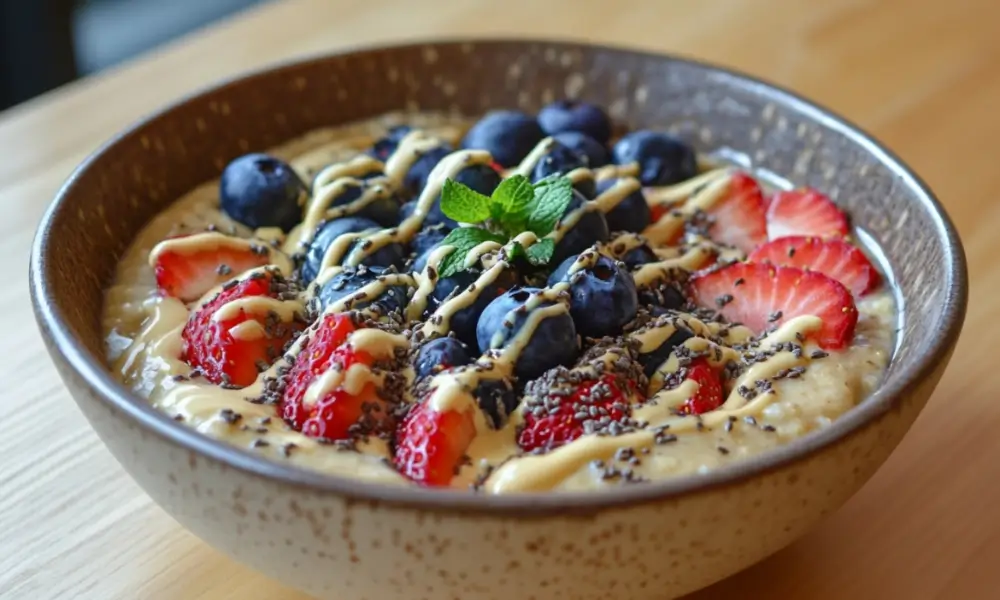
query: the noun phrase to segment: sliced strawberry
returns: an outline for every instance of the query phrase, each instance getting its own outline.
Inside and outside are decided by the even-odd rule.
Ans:
[[[401,473],[413,481],[429,486],[447,486],[463,463],[465,454],[477,433],[473,416],[470,411],[461,412],[457,411],[438,412],[425,403],[414,406],[403,420],[397,432],[394,457],[394,464]]]
[[[333,440],[349,439],[354,432],[365,433],[385,430],[390,420],[387,403],[378,396],[374,383],[362,381],[359,389],[346,389],[343,384],[347,382],[347,372],[357,364],[367,370],[375,361],[371,355],[347,345],[349,335],[357,329],[348,314],[326,314],[308,334],[310,338],[304,342],[293,364],[284,375],[284,386],[280,403],[283,418],[294,428],[311,437]],[[317,398],[309,398],[309,391],[312,385],[322,385],[318,380],[327,372],[344,375],[341,381],[331,389],[314,393],[323,394]]]
[[[584,414],[590,415],[587,420],[601,421],[604,416],[609,419],[603,423],[621,422],[630,415],[631,397],[632,390],[629,382],[624,382],[613,375],[607,374],[599,379],[583,382],[568,396],[561,395],[552,397],[542,402],[543,406],[557,406],[556,410],[550,410],[542,416],[536,416],[534,411],[525,411],[525,419],[517,440],[519,446],[526,451],[541,449],[550,450],[571,442],[585,433],[584,420],[579,417]]]
[[[719,199],[706,211],[715,220],[708,232],[712,239],[735,247],[747,254],[767,240],[766,208],[762,192],[756,181],[748,175],[738,172],[732,176],[729,186],[723,197]]]
[[[861,296],[873,290],[879,284],[880,278],[879,273],[861,250],[842,239],[825,239],[818,237],[793,236],[776,239],[761,246],[749,256],[748,260],[752,262],[765,262],[780,266],[789,266],[822,273],[839,281],[856,296]]]
[[[172,238],[160,243],[153,251],[152,260],[158,288],[166,295],[176,297],[185,302],[197,300],[213,288],[250,269],[267,265],[271,262],[268,249],[245,240],[217,233],[198,234],[197,244],[192,236]]]
[[[697,303],[716,310],[730,322],[742,323],[759,334],[792,318],[804,315],[812,315],[823,319],[823,327],[813,335],[820,346],[831,349],[840,348],[851,342],[858,315],[851,292],[839,282],[821,273],[789,267],[777,267],[764,263],[741,263],[694,275],[690,281],[691,295]]]
[[[686,380],[695,381],[698,385],[698,391],[682,405],[678,412],[682,414],[696,415],[705,413],[717,409],[724,401],[721,379],[705,358],[695,358],[687,368]]]
[[[770,200],[767,210],[767,237],[772,240],[788,236],[842,237],[848,235],[849,229],[847,217],[830,198],[811,188],[803,188],[794,190],[777,192]]]
[[[261,273],[261,275],[246,278],[234,286],[224,290],[193,313],[182,331],[182,359],[198,370],[211,383],[245,387],[255,382],[260,371],[264,370],[274,362],[294,333],[302,328],[298,322],[287,323],[270,319],[264,314],[252,314],[241,308],[230,317],[223,319],[213,318],[218,311],[234,300],[256,297],[278,297],[272,290],[273,273]]]

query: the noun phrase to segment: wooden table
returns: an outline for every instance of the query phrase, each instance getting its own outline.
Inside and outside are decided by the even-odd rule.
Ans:
[[[426,0],[300,0],[274,3],[209,29],[117,70],[85,80],[0,115],[0,267],[5,285],[0,288],[0,310],[5,353],[0,372],[0,597],[9,600],[77,599],[184,600],[227,598],[281,600],[302,598],[221,556],[175,524],[121,470],[75,408],[45,354],[31,315],[26,280],[29,245],[39,216],[69,171],[104,139],[157,106],[225,76],[280,59],[382,41],[460,34],[576,37],[694,55],[758,74],[796,89],[849,116],[897,150],[939,193],[965,239],[973,285],[965,334],[935,397],[891,460],[851,502],[808,537],[761,564],[695,596],[691,600],[746,596],[801,599],[1000,598],[1000,404],[994,395],[986,343],[1000,332],[1000,243],[1000,94],[1000,6],[990,0],[829,0],[823,3],[792,0],[671,1],[509,0],[505,2]]]

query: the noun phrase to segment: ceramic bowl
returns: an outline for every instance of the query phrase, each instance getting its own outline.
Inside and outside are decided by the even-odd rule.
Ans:
[[[502,40],[442,42],[372,49],[289,64],[236,79],[182,101],[130,128],[95,153],[71,176],[42,221],[33,250],[30,277],[36,315],[53,360],[78,405],[117,459],[159,505],[207,542],[260,572],[319,597],[358,600],[604,599],[610,597],[665,600],[698,589],[750,565],[791,542],[848,499],[882,464],[919,413],[949,360],[964,318],[967,288],[963,252],[953,227],[928,188],[890,152],[841,118],[786,91],[733,72],[676,57],[577,44]],[[776,450],[705,475],[681,477],[609,493],[493,497],[418,488],[394,489],[302,471],[267,461],[189,430],[129,394],[106,370],[100,322],[102,294],[126,245],[146,222],[184,192],[219,175],[227,161],[251,149],[265,149],[314,128],[401,109],[453,109],[471,116],[499,106],[531,110],[562,96],[585,97],[608,107],[615,120],[628,127],[668,127],[702,150],[729,149],[752,167],[828,191],[881,250],[903,311],[895,354],[881,388],[829,427]]]

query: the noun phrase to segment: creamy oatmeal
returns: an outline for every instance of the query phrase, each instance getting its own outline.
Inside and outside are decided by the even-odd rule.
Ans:
[[[467,120],[436,114],[393,114],[367,122],[317,131],[268,152],[273,159],[194,189],[144,227],[123,258],[106,297],[104,320],[110,366],[126,386],[183,425],[270,459],[327,473],[401,485],[441,485],[497,493],[614,487],[707,470],[760,453],[828,425],[871,393],[890,360],[896,316],[893,300],[864,254],[850,244],[844,216],[819,192],[761,192],[754,179],[732,168],[703,164],[658,138],[617,141],[608,165],[571,136],[548,136],[514,120],[507,138]],[[567,195],[547,230],[544,202]],[[455,180],[480,194],[460,207]],[[284,160],[297,175],[274,184]],[[258,206],[284,194],[289,198],[264,214]],[[454,230],[476,230],[459,244]],[[468,215],[459,226],[447,213]]]

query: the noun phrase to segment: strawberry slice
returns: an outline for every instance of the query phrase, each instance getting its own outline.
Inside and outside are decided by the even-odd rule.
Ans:
[[[788,191],[782,191],[773,195],[767,209],[767,237],[772,240],[788,236],[842,237],[848,235],[849,229],[847,217],[830,198],[810,187]]]
[[[395,446],[394,464],[403,475],[416,482],[428,486],[448,486],[463,462],[465,455],[477,432],[472,411],[454,411],[438,412],[425,402],[412,407],[398,429]]]
[[[765,262],[780,266],[788,266],[820,272],[839,281],[857,297],[866,294],[878,286],[880,279],[879,273],[861,250],[842,239],[825,239],[818,237],[793,236],[776,239],[760,247],[749,256],[748,260],[752,262]]]
[[[258,375],[275,361],[295,332],[302,328],[298,322],[284,322],[270,318],[266,315],[249,312],[242,307],[235,311],[224,308],[231,302],[247,298],[260,297],[276,298],[277,294],[272,291],[274,274],[266,272],[240,280],[237,285],[224,290],[192,314],[182,331],[182,360],[200,371],[207,380],[215,384],[245,387],[255,382]],[[226,310],[231,316],[224,313],[224,319],[215,318],[219,310]]]
[[[598,379],[583,382],[569,395],[549,398],[543,405],[557,405],[558,407],[539,417],[532,411],[525,411],[525,419],[517,440],[519,446],[526,451],[533,451],[538,449],[551,450],[577,439],[586,432],[584,421],[579,417],[584,414],[592,415],[587,419],[606,424],[612,422],[621,422],[629,416],[631,403],[631,382],[623,381],[611,374],[607,374]],[[609,417],[606,422],[602,417]],[[529,399],[529,407],[533,400]]]
[[[737,248],[747,254],[767,240],[767,228],[765,203],[760,187],[754,179],[745,173],[737,172],[732,176],[727,192],[706,211],[714,220],[708,231],[710,237],[714,240]]]
[[[716,310],[730,322],[742,323],[759,334],[792,318],[804,315],[812,315],[823,319],[823,327],[813,335],[821,347],[831,349],[841,348],[851,340],[859,316],[850,291],[839,282],[821,273],[789,267],[777,267],[764,263],[735,263],[720,269],[696,274],[689,282],[692,297],[699,304]]]
[[[330,440],[342,440],[350,438],[355,433],[364,434],[385,430],[390,420],[387,402],[379,397],[373,382],[347,376],[352,368],[370,369],[375,360],[369,353],[354,349],[349,343],[349,336],[357,329],[348,314],[326,314],[308,334],[309,338],[301,347],[293,364],[284,375],[284,386],[280,403],[281,415],[292,427],[311,437]],[[310,398],[309,390],[314,385],[322,386],[324,382],[318,380],[325,375],[334,379],[329,390],[315,390],[316,398]],[[355,388],[349,389],[345,387],[351,379],[360,381]]]
[[[163,294],[178,298],[185,302],[195,301],[215,287],[253,268],[271,264],[270,252],[267,247],[256,245],[249,241],[215,232],[166,239],[151,251],[150,259],[155,273],[157,285]]]
[[[698,391],[678,409],[679,414],[695,415],[702,414],[717,409],[724,402],[722,380],[704,357],[694,359],[686,369],[687,373],[686,380],[695,381],[698,385]]]

